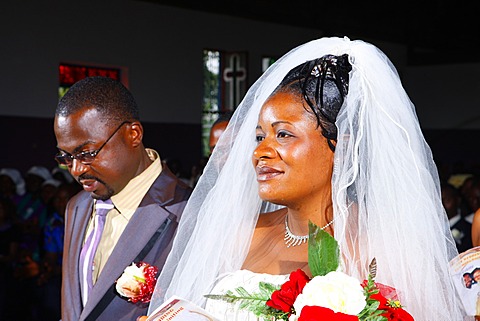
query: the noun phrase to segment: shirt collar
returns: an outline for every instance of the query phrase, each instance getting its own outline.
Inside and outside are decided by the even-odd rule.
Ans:
[[[115,207],[120,214],[128,219],[133,215],[141,201],[153,183],[161,173],[162,169],[161,160],[159,155],[155,150],[146,148],[146,151],[148,155],[153,162],[140,174],[130,180],[123,190],[122,190],[111,198]]]

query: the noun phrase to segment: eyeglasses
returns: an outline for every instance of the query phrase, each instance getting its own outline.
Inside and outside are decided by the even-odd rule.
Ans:
[[[71,166],[75,158],[83,164],[89,165],[93,162],[98,154],[109,141],[118,131],[123,125],[127,123],[132,123],[129,121],[123,121],[116,129],[108,138],[97,150],[91,151],[83,151],[73,155],[64,151],[60,151],[55,157],[55,159],[60,165]]]

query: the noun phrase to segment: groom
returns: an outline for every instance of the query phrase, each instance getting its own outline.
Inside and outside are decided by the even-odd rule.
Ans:
[[[58,151],[56,159],[60,165],[66,166],[71,174],[85,189],[70,200],[66,210],[62,289],[62,321],[106,320],[129,321],[146,314],[148,303],[134,303],[119,295],[115,288],[116,281],[127,267],[134,263],[144,262],[161,269],[168,254],[177,225],[190,192],[189,188],[178,180],[162,163],[157,151],[143,147],[143,128],[139,120],[138,109],[133,96],[122,84],[109,78],[95,77],[83,79],[72,86],[58,104],[55,115],[54,128]]]

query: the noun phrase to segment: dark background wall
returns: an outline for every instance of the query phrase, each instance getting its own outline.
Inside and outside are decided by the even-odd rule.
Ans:
[[[33,165],[41,165],[51,169],[57,164],[53,157],[57,153],[55,137],[53,131],[53,118],[43,118],[8,116],[0,116],[0,134],[3,139],[0,155],[0,168],[7,167],[16,168],[24,172]],[[163,160],[176,160],[180,161],[184,170],[188,172],[189,168],[199,161],[201,153],[200,137],[201,133],[201,124],[157,123],[143,121],[145,146],[157,150]]]
[[[248,55],[248,83],[252,84],[261,73],[261,58],[266,55],[279,56],[300,44],[319,37],[334,35],[320,29],[295,27],[285,24],[269,23],[160,5],[147,2],[130,0],[104,1],[89,0],[78,2],[52,0],[48,1],[27,0],[3,2],[0,11],[0,132],[3,142],[0,154],[0,168],[11,166],[24,170],[33,165],[56,166],[53,157],[56,151],[52,127],[54,110],[58,99],[58,64],[62,62],[123,67],[127,71],[129,88],[137,99],[145,129],[145,145],[158,150],[162,158],[179,159],[187,169],[201,157],[200,137],[202,100],[202,52],[205,48],[232,51],[246,51]],[[480,131],[478,94],[480,82],[476,76],[480,71],[480,64],[459,64],[420,66],[407,65],[408,49],[405,45],[372,39],[363,39],[375,44],[387,54],[398,69],[408,93],[416,105],[420,122],[439,162],[455,163],[465,158],[475,161],[478,157]]]

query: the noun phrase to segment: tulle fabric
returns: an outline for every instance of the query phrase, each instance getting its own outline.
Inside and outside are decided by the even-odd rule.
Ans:
[[[343,270],[362,281],[368,274],[368,265],[374,257],[377,261],[377,281],[395,287],[403,304],[416,320],[463,320],[463,312],[449,274],[449,260],[457,254],[441,201],[437,171],[429,148],[424,139],[412,104],[402,86],[396,70],[385,55],[374,46],[362,41],[351,41],[346,38],[322,38],[302,45],[290,51],[269,68],[252,86],[235,112],[225,132],[219,141],[184,211],[171,252],[161,273],[150,307],[150,311],[172,295],[178,295],[201,305],[205,303],[204,294],[209,294],[218,276],[241,269],[248,250],[259,213],[277,209],[276,205],[262,202],[257,193],[257,185],[251,158],[255,145],[255,130],[260,108],[289,70],[307,61],[329,54],[348,54],[353,68],[350,74],[349,92],[337,118],[338,136],[332,181],[332,196],[334,208],[334,233],[343,255]]]

